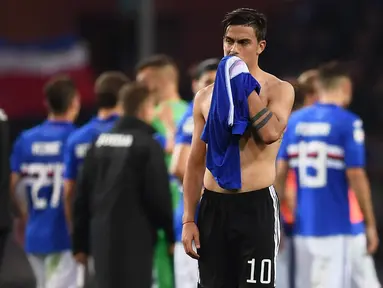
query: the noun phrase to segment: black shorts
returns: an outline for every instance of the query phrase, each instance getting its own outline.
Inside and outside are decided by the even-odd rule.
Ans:
[[[275,287],[275,278],[276,258],[278,251],[280,239],[279,204],[277,194],[272,186],[259,190],[245,193],[231,194],[224,194],[205,190],[201,200],[198,216],[198,226],[200,234],[199,265],[200,278],[198,287],[212,288]]]

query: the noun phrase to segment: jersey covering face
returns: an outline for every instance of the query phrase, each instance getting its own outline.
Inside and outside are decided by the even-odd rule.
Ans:
[[[19,136],[14,145],[11,157],[11,171],[20,175],[24,184],[28,206],[29,217],[26,229],[26,237],[25,248],[28,253],[48,254],[70,249],[70,237],[67,229],[66,220],[64,213],[62,197],[63,154],[64,146],[70,133],[74,131],[75,127],[72,123],[66,122],[46,121],[44,123],[24,132]]]
[[[350,211],[346,170],[349,168],[364,167],[365,162],[364,134],[362,121],[354,114],[336,105],[318,103],[312,106],[296,111],[291,115],[281,146],[278,157],[288,161],[290,167],[295,170],[297,187],[297,205],[295,219],[294,234],[306,236],[324,236],[344,234],[353,234],[353,229],[350,219]]]
[[[96,117],[92,119],[86,124],[72,133],[68,139],[64,155],[64,160],[65,168],[64,177],[65,179],[74,180],[76,179],[78,169],[82,162],[90,145],[100,134],[109,130],[112,128],[119,117],[117,115],[113,115],[105,119],[100,119]]]

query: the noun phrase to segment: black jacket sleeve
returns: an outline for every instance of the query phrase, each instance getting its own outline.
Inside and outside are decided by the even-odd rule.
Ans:
[[[145,170],[145,178],[144,201],[151,220],[154,225],[157,229],[164,229],[168,242],[173,244],[175,240],[173,226],[173,212],[170,188],[169,185],[169,177],[166,165],[163,151],[159,144],[154,140],[150,139],[149,147],[148,160]]]
[[[9,132],[8,121],[7,116],[1,108],[0,111],[0,229],[4,229],[9,228],[11,219],[10,208],[9,182],[10,173],[9,164]]]
[[[88,152],[84,160],[83,164],[80,168],[77,178],[75,190],[75,194],[72,212],[73,225],[72,246],[72,250],[73,254],[82,253],[89,255],[90,249],[90,197],[93,188],[92,183],[93,183],[92,178],[93,147],[91,147]]]

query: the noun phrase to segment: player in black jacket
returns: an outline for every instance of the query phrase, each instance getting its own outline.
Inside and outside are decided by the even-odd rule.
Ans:
[[[4,111],[0,108],[0,288],[10,288],[19,287],[32,288],[36,287],[34,276],[28,261],[24,252],[18,245],[13,237],[11,229],[12,223],[9,184],[10,173],[9,164],[9,129],[7,116]]]
[[[97,287],[102,288],[122,287],[143,288],[151,288],[152,278],[152,270],[153,250],[156,239],[156,230],[165,229],[169,243],[174,243],[173,220],[171,200],[167,170],[164,160],[164,154],[159,144],[153,139],[154,129],[146,123],[151,123],[154,112],[154,97],[145,86],[133,82],[123,87],[119,94],[124,115],[110,132],[101,134],[89,150],[84,162],[78,181],[73,212],[73,252],[78,262],[85,262],[86,256],[91,249],[94,258]]]

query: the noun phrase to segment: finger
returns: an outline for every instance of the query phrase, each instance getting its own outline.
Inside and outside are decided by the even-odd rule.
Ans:
[[[186,254],[190,256],[190,257],[194,259],[198,259],[199,257],[199,255],[194,251],[193,247],[192,242],[191,240],[187,240],[187,242],[185,239],[184,244],[184,249]]]
[[[378,245],[379,244],[375,241],[371,241],[368,245],[368,246],[367,250],[369,254],[372,254],[376,252]]]
[[[191,258],[196,259],[198,260],[200,256],[196,253],[198,252],[195,252],[193,249],[186,254],[189,255]]]
[[[186,240],[184,244],[184,247],[186,254],[190,255],[188,254],[190,253],[193,251],[192,244],[192,240],[188,240],[190,239]]]
[[[182,241],[185,253],[188,253],[187,244],[187,240],[183,239]]]
[[[198,249],[200,248],[200,244],[199,233],[196,233],[194,236],[194,243],[196,248]]]

